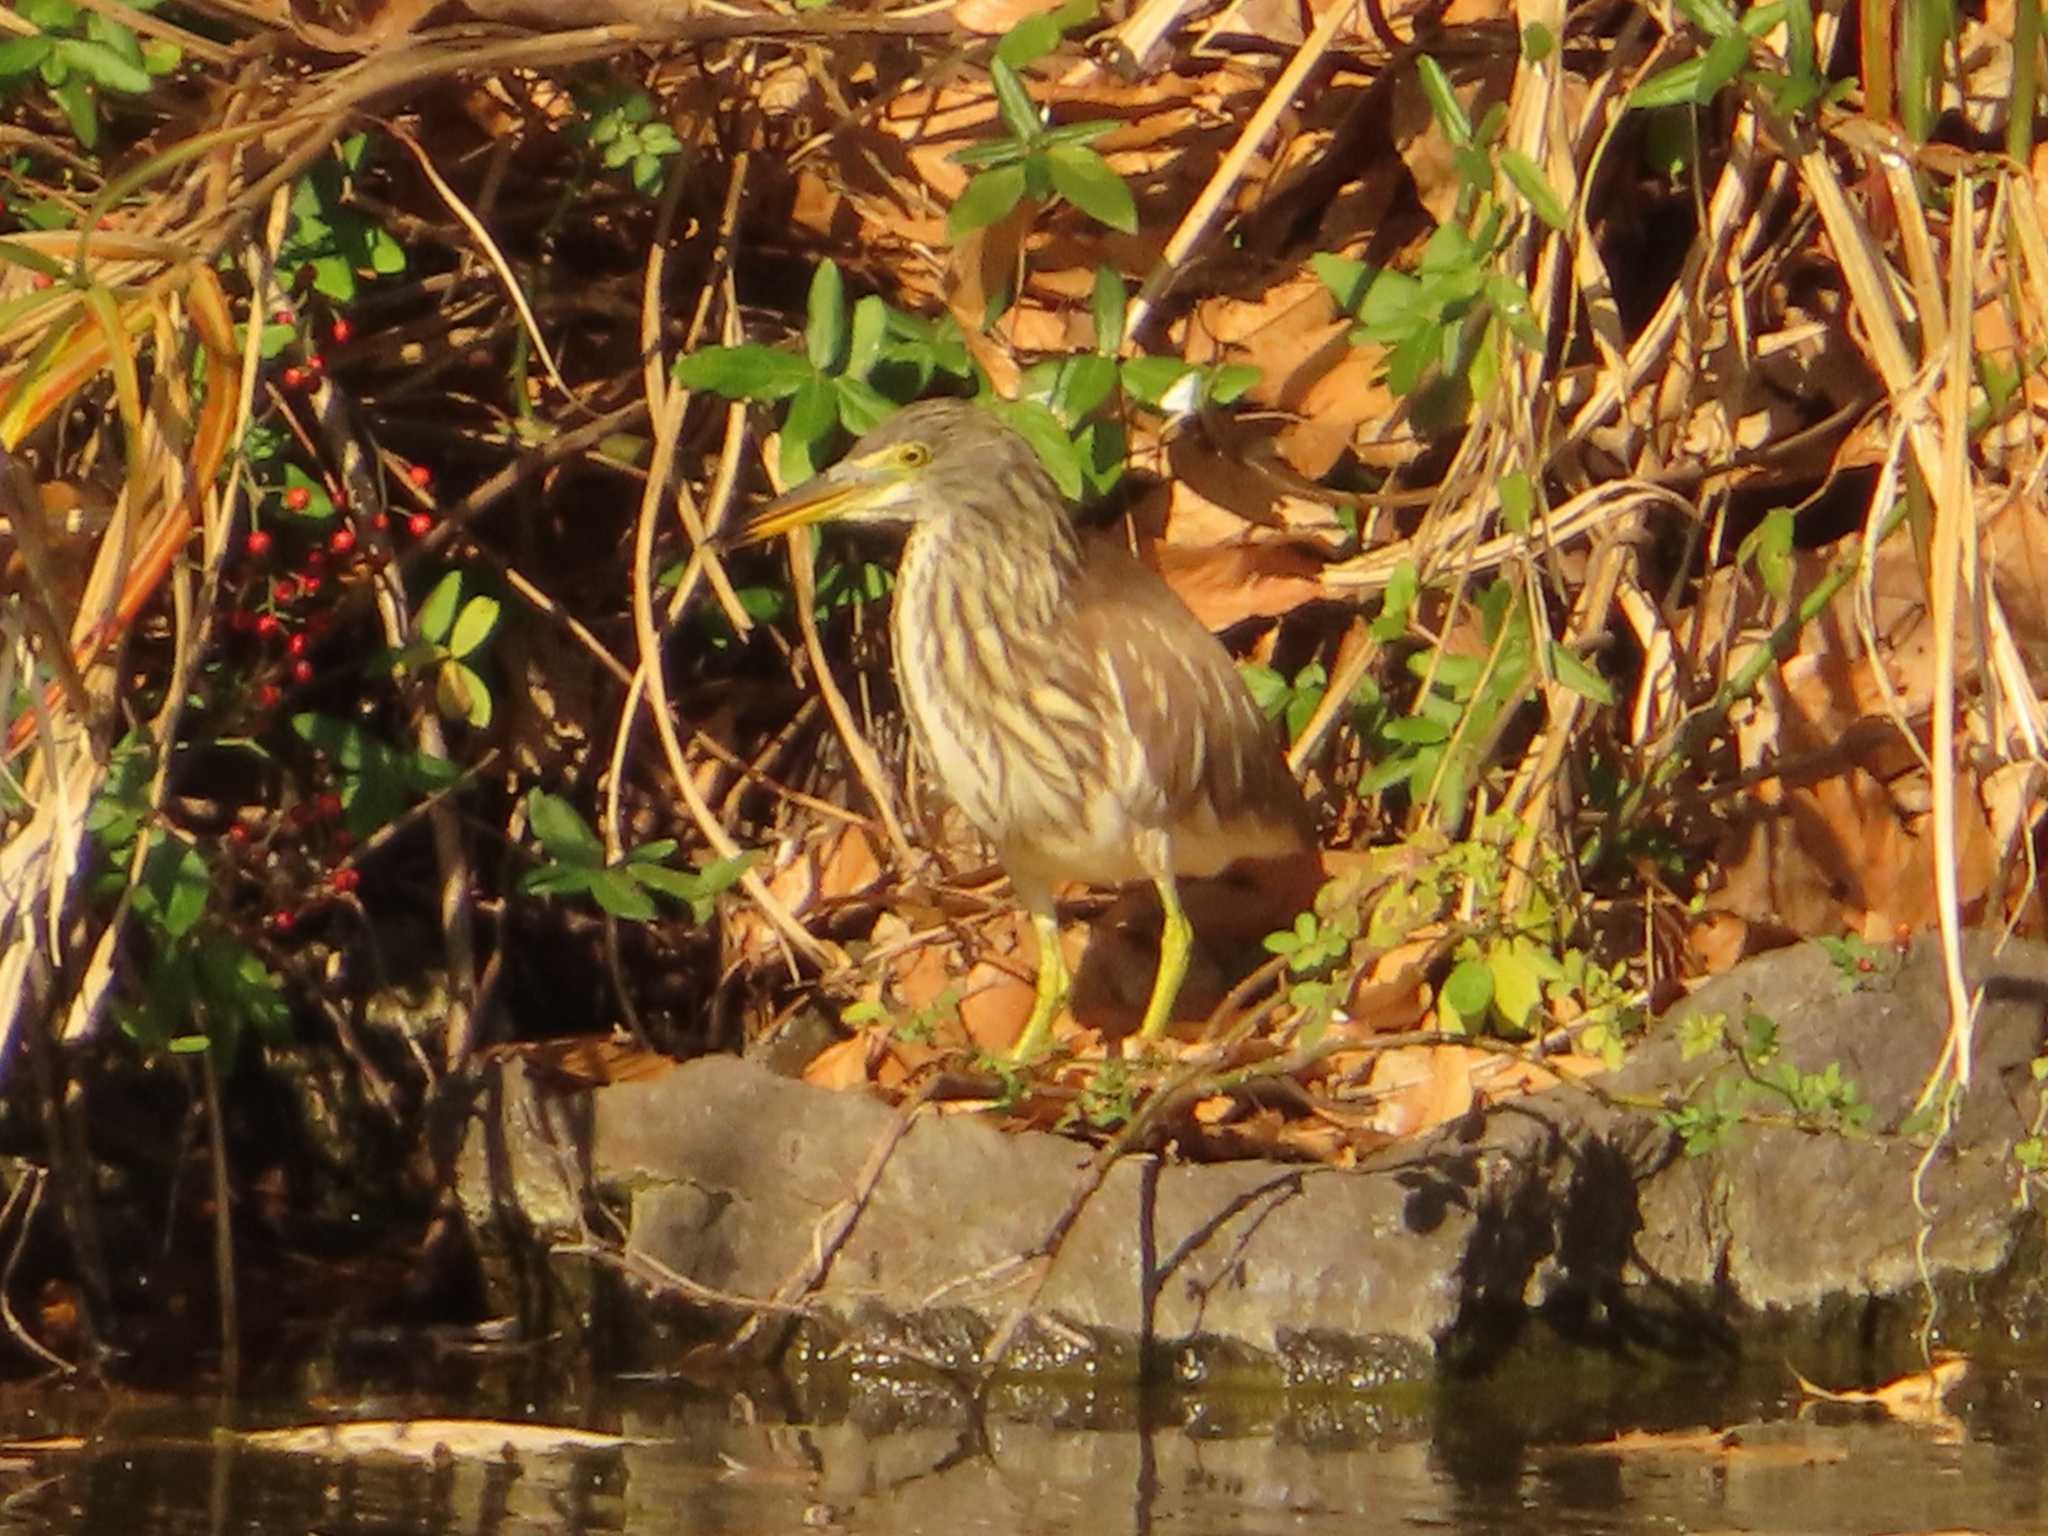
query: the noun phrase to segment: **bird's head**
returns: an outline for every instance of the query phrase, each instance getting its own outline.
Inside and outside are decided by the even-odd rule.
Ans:
[[[1051,509],[1064,520],[1064,508],[1030,445],[989,412],[960,399],[938,399],[908,406],[858,440],[841,461],[775,500],[741,527],[733,542],[747,545],[799,527],[830,522],[856,525],[913,527],[967,514],[1006,516],[1022,494],[1041,504],[1049,498]]]

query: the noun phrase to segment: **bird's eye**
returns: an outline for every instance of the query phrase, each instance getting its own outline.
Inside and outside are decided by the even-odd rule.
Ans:
[[[900,465],[906,469],[917,469],[923,467],[929,463],[931,456],[929,448],[920,443],[909,443],[902,446],[898,455]]]

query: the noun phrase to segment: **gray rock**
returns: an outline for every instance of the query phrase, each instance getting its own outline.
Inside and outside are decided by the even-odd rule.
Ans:
[[[2013,1154],[2040,1108],[2028,1062],[2041,1051],[2048,950],[1973,944],[1972,975],[1990,981],[1976,1036],[1974,1086],[1921,1182],[1925,1230],[1912,1191],[1926,1142],[1896,1134],[1947,1027],[1937,951],[1930,941],[1855,992],[1815,945],[1757,958],[1701,989],[1594,1095],[1572,1087],[1506,1103],[1351,1171],[1262,1163],[1180,1167],[1137,1156],[1116,1165],[1056,1247],[1011,1368],[1118,1373],[1153,1365],[1185,1383],[1263,1373],[1261,1379],[1350,1388],[1430,1375],[1440,1361],[1482,1371],[1531,1342],[1736,1360],[1746,1342],[1784,1344],[1788,1328],[1868,1346],[1887,1330],[1903,1338],[1921,1315],[1921,1265],[1937,1283],[1951,1331],[2041,1316],[2039,1265],[2014,1265],[2015,1244],[2039,1225],[2019,1204],[2024,1175]],[[968,1116],[924,1113],[899,1138],[897,1112],[864,1096],[816,1090],[734,1057],[689,1061],[658,1079],[567,1095],[539,1088],[515,1065],[494,1067],[460,1164],[462,1204],[506,1283],[575,1279],[559,1247],[623,1244],[628,1269],[641,1259],[727,1297],[796,1300],[875,1159],[887,1155],[851,1230],[808,1293],[795,1364],[835,1346],[842,1365],[896,1355],[969,1366],[1026,1295],[1036,1254],[1089,1166],[1089,1149],[1047,1134],[1009,1134]],[[1775,1021],[1780,1059],[1812,1073],[1835,1061],[1873,1105],[1872,1135],[1850,1135],[1782,1122],[1734,1125],[1709,1154],[1691,1158],[1645,1103],[1710,1102],[1714,1075],[1744,1075],[1729,1052],[1681,1060],[1677,1021],[1718,1010],[1738,1029],[1753,1009]],[[635,1286],[570,1284],[588,1324],[623,1357],[672,1345]],[[730,1328],[737,1311],[697,1299],[683,1314]],[[1772,1110],[1773,1096],[1750,1089],[1752,1110]]]

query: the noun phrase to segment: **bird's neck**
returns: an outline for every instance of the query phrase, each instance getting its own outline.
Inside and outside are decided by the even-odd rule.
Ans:
[[[1027,512],[1009,508],[1002,519],[984,519],[963,513],[923,523],[910,534],[899,571],[897,603],[917,612],[946,614],[949,621],[973,627],[992,626],[1015,637],[1060,628],[1081,572],[1081,549],[1077,533],[1062,507]]]

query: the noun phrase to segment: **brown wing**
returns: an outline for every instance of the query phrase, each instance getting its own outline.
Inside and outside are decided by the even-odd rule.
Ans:
[[[1121,775],[1132,812],[1172,838],[1174,873],[1189,876],[1213,875],[1240,858],[1282,858],[1315,847],[1315,821],[1286,762],[1275,731],[1257,709],[1229,653],[1161,579],[1111,537],[1094,537],[1089,542],[1073,601],[1077,653],[1097,656],[1113,707],[1121,713],[1140,757]]]

